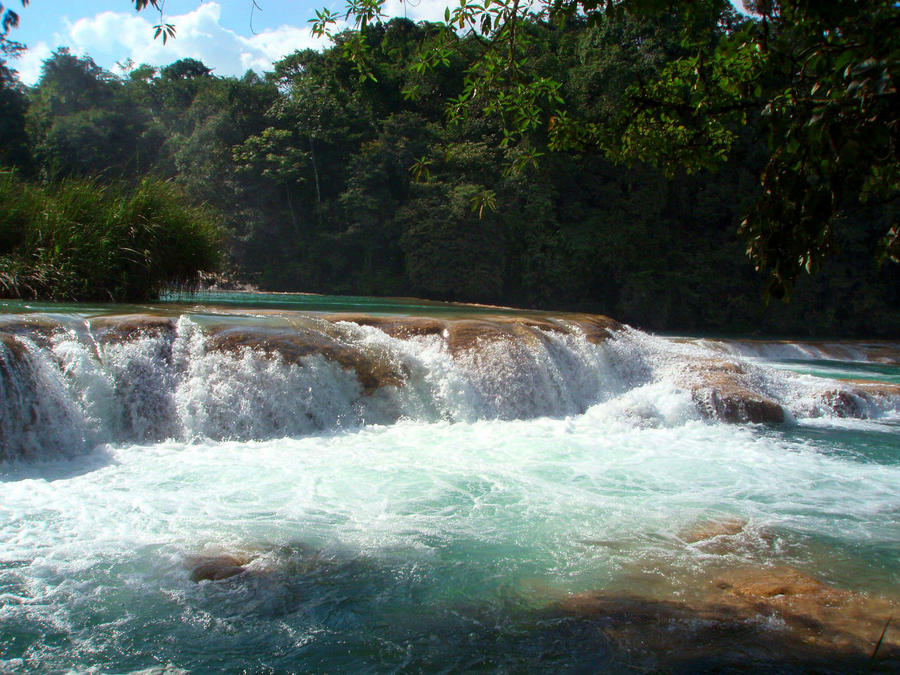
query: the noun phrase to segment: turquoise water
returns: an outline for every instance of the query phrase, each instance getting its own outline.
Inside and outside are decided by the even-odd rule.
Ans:
[[[425,316],[546,314],[542,312],[520,310],[512,308],[441,302],[410,298],[383,298],[356,296],[332,296],[313,294],[252,292],[242,291],[206,291],[193,293],[170,293],[158,302],[138,304],[80,303],[62,303],[0,299],[0,313],[13,314],[38,312],[42,313],[94,315],[147,312],[165,314],[188,312],[227,312],[231,310],[257,310],[269,312],[275,310],[314,313],[361,313],[373,315],[402,315]]]
[[[870,380],[900,384],[900,368],[895,364],[848,362],[833,360],[811,359],[809,360],[788,360],[774,361],[773,364],[795,372],[812,375],[825,378]]]
[[[194,293],[170,293],[162,299],[167,304],[187,305],[198,304],[207,306],[211,304],[228,307],[277,309],[310,312],[356,312],[370,314],[444,315],[449,314],[518,314],[524,312],[511,308],[442,302],[411,298],[388,298],[361,296],[334,296],[313,294],[252,292],[242,291],[202,291]]]
[[[204,351],[210,338],[203,317],[221,316],[222,308],[204,307],[180,319],[174,336],[99,347],[78,332],[62,333],[32,354],[57,417],[38,417],[59,430],[24,428],[22,440],[40,448],[30,459],[0,462],[0,672],[251,672],[652,672],[738,669],[806,671],[797,646],[779,650],[784,631],[765,617],[720,635],[675,614],[668,622],[634,619],[643,609],[663,618],[672,604],[702,593],[723,569],[788,565],[839,587],[876,595],[893,595],[900,586],[900,419],[896,401],[873,408],[867,419],[844,419],[812,406],[817,391],[834,388],[816,362],[799,378],[776,367],[746,365],[794,415],[787,425],[726,424],[701,418],[682,382],[681,364],[707,355],[702,349],[629,331],[600,346],[572,337],[549,336],[511,351],[482,343],[478,352],[450,357],[437,338],[395,340],[374,329],[345,326],[342,340],[402,362],[409,379],[402,391],[362,395],[351,373],[313,357],[294,366],[250,350],[231,355]],[[218,581],[191,579],[198,561],[224,556],[247,562],[243,573]],[[570,610],[569,599],[598,590],[607,593],[614,608],[602,616]],[[739,521],[740,531],[697,543],[688,533],[711,518]],[[829,373],[852,371],[895,383],[898,366],[849,363],[825,365]],[[40,306],[43,317],[120,313],[122,308]],[[824,672],[846,670],[847,662],[824,653]],[[332,300],[326,311],[349,311]]]

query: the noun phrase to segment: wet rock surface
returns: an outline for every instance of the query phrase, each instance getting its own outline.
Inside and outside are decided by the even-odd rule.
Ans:
[[[361,314],[332,314],[325,317],[328,321],[336,323],[341,322],[353,323],[362,326],[369,326],[377,328],[393,338],[404,339],[432,335],[442,335],[446,329],[446,322],[440,319],[427,317],[384,317]]]
[[[4,332],[0,332],[0,344],[6,349],[9,356],[14,359],[23,359],[27,353],[27,348],[15,334]],[[5,364],[5,361],[0,361],[0,364]]]
[[[694,592],[683,598],[672,599],[645,597],[633,594],[601,591],[570,594],[549,611],[591,622],[606,637],[627,653],[644,655],[649,672],[810,672],[833,673],[856,672],[896,672],[900,664],[900,630],[891,622],[874,660],[872,654],[888,620],[900,610],[897,600],[837,588],[792,567],[739,567],[698,581]]]
[[[747,525],[747,521],[737,518],[721,518],[706,520],[695,524],[681,533],[680,538],[687,543],[691,544],[709,540],[725,536],[733,536],[743,532]]]
[[[92,333],[99,342],[115,344],[132,340],[147,336],[173,338],[176,328],[176,321],[168,317],[162,317],[144,314],[135,314],[133,315],[107,316],[90,319],[89,324]]]
[[[236,576],[245,572],[248,564],[252,562],[255,556],[248,553],[222,553],[214,555],[198,555],[185,557],[184,565],[190,572],[190,579],[195,582],[208,581],[221,581]]]
[[[0,332],[7,335],[15,335],[25,337],[31,340],[39,347],[43,348],[48,345],[53,335],[64,328],[59,323],[46,317],[36,316],[14,316],[10,317],[3,317],[0,321]]]
[[[278,354],[288,363],[298,363],[302,358],[317,354],[342,366],[355,371],[365,394],[370,394],[382,386],[402,386],[408,375],[400,364],[395,363],[384,355],[370,352],[357,345],[343,342],[323,333],[306,330],[261,331],[229,328],[211,335],[207,343],[207,350],[237,353],[245,349],[262,351],[270,355]]]
[[[724,360],[706,359],[699,359],[686,366],[687,377],[685,384],[691,391],[692,396],[700,411],[705,417],[731,423],[741,423],[748,422],[774,424],[782,423],[787,419],[784,410],[780,404],[759,392],[752,389],[747,383],[747,369],[739,363]]]

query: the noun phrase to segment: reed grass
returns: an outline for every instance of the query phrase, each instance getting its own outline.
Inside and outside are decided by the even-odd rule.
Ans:
[[[207,208],[190,205],[173,183],[148,178],[135,188],[104,184],[96,180],[68,179],[45,188],[31,183],[10,172],[0,172],[0,295],[35,299],[134,302],[155,298],[167,288],[190,286],[200,272],[214,272],[221,263],[220,235],[214,214]]]

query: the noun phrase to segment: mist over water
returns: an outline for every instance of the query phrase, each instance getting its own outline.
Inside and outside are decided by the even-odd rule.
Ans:
[[[143,670],[255,672],[429,670],[666,670],[675,656],[654,641],[659,634],[701,636],[671,602],[699,603],[716,577],[728,570],[789,567],[850,592],[893,599],[900,582],[900,401],[890,388],[898,366],[860,344],[853,360],[821,345],[802,362],[777,363],[763,350],[660,338],[617,325],[595,340],[581,317],[505,317],[444,317],[437,326],[402,318],[376,326],[318,314],[199,309],[133,317],[74,313],[6,315],[0,326],[0,672],[130,672]],[[785,410],[784,424],[729,423],[704,408],[710,367]],[[622,623],[607,604],[602,615],[575,602],[600,591],[609,602],[652,607],[653,621]],[[756,641],[789,635],[775,613],[752,611],[740,620]],[[690,656],[695,667],[732,665],[738,636]],[[870,368],[888,388],[876,391],[839,378]],[[768,645],[762,653],[742,652],[751,665],[794,663]],[[228,566],[239,572],[216,580],[197,571]],[[708,537],[696,534],[708,522],[726,523]],[[834,374],[821,377],[823,355]]]

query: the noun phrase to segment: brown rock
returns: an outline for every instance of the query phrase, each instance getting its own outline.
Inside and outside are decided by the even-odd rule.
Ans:
[[[713,359],[700,359],[688,365],[685,384],[692,389],[692,396],[700,411],[704,416],[722,421],[734,423],[750,422],[776,424],[782,423],[786,420],[783,408],[776,402],[752,390],[744,384],[746,370],[743,365],[735,362]]]
[[[791,567],[776,567],[733,570],[715,580],[716,587],[741,598],[753,601],[767,601],[780,596],[787,597],[826,594],[840,595],[845,598],[853,595],[847,591],[838,591],[827,586],[819,580]]]
[[[371,326],[377,328],[392,337],[400,339],[407,339],[411,337],[434,335],[442,335],[446,326],[446,322],[440,319],[428,317],[402,317],[376,316],[360,314],[333,314],[325,317],[328,321],[335,322],[345,321],[363,326]]]
[[[601,315],[579,314],[563,314],[556,318],[543,315],[511,314],[486,314],[479,316],[450,316],[442,318],[407,316],[375,316],[360,314],[331,314],[324,317],[331,322],[345,321],[378,328],[393,337],[404,339],[415,336],[428,335],[444,335],[448,337],[451,352],[465,351],[481,339],[502,339],[514,334],[525,334],[522,329],[528,329],[570,334],[572,330],[565,322],[573,323],[584,333],[589,341],[599,343],[609,338],[613,330],[621,329],[622,325],[610,318]]]
[[[723,519],[713,520],[697,523],[688,530],[681,534],[681,539],[688,543],[695,543],[708,540],[722,536],[732,536],[738,534],[743,531],[746,525],[746,521],[738,518],[725,518]]]
[[[449,322],[447,327],[448,333],[448,349],[455,357],[461,353],[479,347],[484,341],[493,341],[512,338],[513,334],[507,327],[496,321],[485,319],[465,319]]]
[[[40,316],[20,315],[4,317],[0,321],[0,331],[9,334],[27,337],[34,341],[38,346],[43,348],[48,346],[53,335],[63,328],[58,322]]]
[[[701,412],[708,416],[725,422],[736,423],[750,422],[759,423],[779,424],[785,422],[785,414],[780,405],[770,399],[761,396],[744,387],[734,386],[725,388],[696,389],[693,393],[694,400],[699,404]]]
[[[823,645],[839,645],[845,648],[871,652],[882,628],[900,609],[896,599],[874,596],[834,587],[791,567],[781,567],[732,570],[716,579],[715,585],[722,595],[717,601],[736,608],[742,613],[755,613],[759,615],[777,614],[793,632],[801,636],[805,642]],[[881,649],[900,657],[900,630],[887,633]]]
[[[900,398],[900,384],[871,380],[847,380],[846,382],[852,386],[851,393],[858,395],[867,399],[874,398]]]
[[[601,343],[612,337],[613,333],[624,328],[622,324],[609,317],[603,315],[581,314],[570,314],[563,317],[575,323],[584,333],[588,341],[597,344]]]
[[[27,353],[27,349],[24,343],[19,340],[14,334],[5,332],[0,332],[0,342],[6,349],[11,356],[17,360],[25,357]]]
[[[193,582],[208,581],[218,581],[233,577],[246,571],[246,567],[253,559],[252,555],[239,553],[237,554],[222,554],[206,556],[190,556],[185,559],[185,565],[190,571],[190,577]]]
[[[136,314],[134,315],[112,316],[99,317],[91,319],[89,323],[91,330],[100,343],[116,343],[130,341],[146,335],[175,335],[175,320],[169,317]]]
[[[832,389],[822,392],[818,397],[820,404],[825,406],[832,410],[837,417],[864,419],[869,415],[868,405],[874,404],[881,400],[900,400],[900,385],[880,381],[862,380],[846,380],[848,388]]]
[[[820,402],[834,412],[838,417],[845,418],[863,418],[867,416],[865,410],[864,403],[871,400],[868,395],[861,391],[854,393],[844,390],[829,390],[821,394],[819,398]]]
[[[324,333],[312,330],[282,329],[255,329],[251,331],[241,328],[226,328],[210,336],[207,342],[207,349],[235,353],[247,348],[262,351],[268,354],[277,353],[289,363],[296,363],[305,356],[317,354],[337,363],[344,368],[354,370],[365,394],[370,394],[382,386],[402,386],[409,374],[399,365],[395,364],[383,355],[369,353],[359,346],[342,342]]]
[[[733,568],[713,578],[700,579],[693,590],[668,600],[625,593],[598,591],[571,594],[554,605],[550,611],[587,618],[595,623],[605,636],[629,651],[652,652],[659,661],[653,670],[693,671],[683,664],[699,663],[703,670],[724,662],[729,673],[733,666],[754,671],[780,668],[787,664],[801,672],[868,672],[875,645],[889,619],[900,611],[897,600],[837,588],[792,567]],[[891,621],[875,661],[880,672],[895,672],[900,663],[900,632]]]

